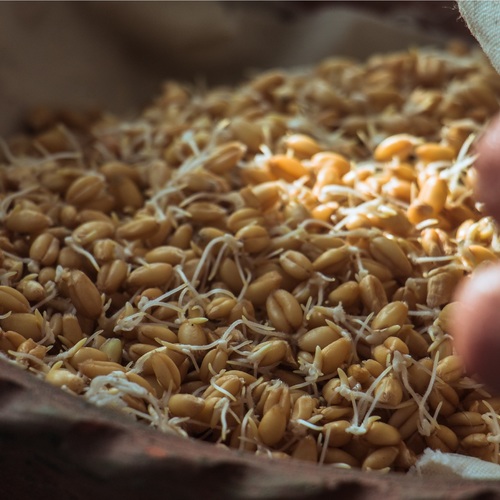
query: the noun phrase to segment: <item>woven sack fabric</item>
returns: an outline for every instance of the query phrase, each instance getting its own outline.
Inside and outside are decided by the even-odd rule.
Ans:
[[[494,67],[500,73],[500,0],[458,0],[458,6],[461,14],[468,26],[471,32],[478,41]]]
[[[442,477],[484,480],[493,480],[498,481],[500,478],[500,465],[488,462],[472,457],[451,453],[443,453],[440,451],[434,451],[430,449],[426,449],[424,453],[419,459],[416,464],[408,473],[410,476],[415,475],[430,477]]]

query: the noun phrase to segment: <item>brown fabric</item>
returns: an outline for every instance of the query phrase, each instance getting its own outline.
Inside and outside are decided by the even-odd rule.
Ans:
[[[382,474],[325,466],[290,460],[272,460],[263,456],[258,457],[156,431],[132,421],[123,415],[108,409],[95,407],[84,400],[49,386],[29,373],[0,358],[0,457],[2,477],[2,499],[24,500],[29,498],[59,500],[95,500],[99,499],[144,500],[163,498],[189,500],[315,500],[348,499],[357,500],[478,499],[500,498],[500,481],[472,481],[461,478],[415,477],[396,473]]]
[[[362,59],[373,53],[405,49],[410,46],[435,43],[439,38],[422,32],[411,22],[368,14],[359,9],[328,2],[320,9],[296,9],[287,2],[0,2],[0,135],[18,128],[20,119],[28,108],[37,105],[87,107],[96,105],[121,114],[137,110],[159,92],[161,82],[168,78],[216,83],[240,81],[249,70],[313,64],[323,58],[334,55],[348,56]]]

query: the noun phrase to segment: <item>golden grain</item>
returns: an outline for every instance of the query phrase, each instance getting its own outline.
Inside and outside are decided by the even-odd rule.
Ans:
[[[374,158],[378,161],[389,161],[396,157],[402,160],[406,159],[413,151],[415,144],[415,138],[405,134],[400,134],[391,136],[383,140],[374,150]]]
[[[45,346],[37,344],[32,338],[28,338],[17,347],[16,352],[24,354],[28,354],[31,356],[40,360],[43,360],[48,350]],[[32,365],[32,360],[28,359],[27,361],[28,365]]]
[[[154,235],[161,225],[152,217],[141,217],[127,222],[116,229],[116,237],[120,239],[131,240],[143,239]]]
[[[30,251],[29,255],[31,259],[39,262],[43,266],[51,266],[56,262],[58,257],[60,246],[59,240],[54,236],[49,233],[43,233],[36,237],[30,247]]]
[[[70,358],[70,362],[73,367],[76,368],[82,363],[86,361],[109,361],[107,354],[103,352],[98,349],[91,347],[82,347]]]
[[[419,192],[418,199],[421,203],[426,204],[432,207],[434,215],[439,214],[445,206],[448,193],[448,186],[446,180],[434,176],[427,179]]]
[[[276,271],[271,271],[264,274],[255,280],[249,285],[245,294],[245,298],[249,300],[254,306],[259,306],[265,303],[270,293],[279,288],[283,280],[281,274]]]
[[[341,384],[339,378],[332,378],[322,387],[322,395],[325,399],[328,405],[339,405],[345,402],[343,397],[338,390]]]
[[[94,256],[99,263],[106,262],[118,258],[125,259],[125,253],[124,249],[120,244],[113,240],[109,239],[103,239],[101,240],[95,241],[92,247],[92,252]]]
[[[65,275],[64,279],[67,285],[71,300],[77,311],[79,313],[85,317],[92,319],[96,319],[102,314],[102,301],[98,290],[91,280],[82,271],[76,270],[72,270]]]
[[[268,165],[271,172],[276,178],[284,180],[288,182],[292,182],[308,174],[308,170],[303,165],[300,161],[290,156],[282,155],[275,155],[268,159]]]
[[[112,294],[118,291],[121,286],[126,280],[128,272],[128,267],[127,263],[121,260],[114,260],[104,264],[100,269],[97,275],[96,284],[99,291],[109,294]]]
[[[345,406],[339,405],[334,406],[329,406],[321,409],[320,412],[323,417],[322,422],[331,422],[345,419],[349,419],[353,417],[354,412],[352,407]]]
[[[314,411],[318,404],[318,400],[314,398],[309,395],[305,394],[298,397],[293,405],[291,416],[291,420],[299,420],[297,419],[307,420],[311,417]]]
[[[280,340],[272,340],[270,341],[262,342],[252,350],[251,359],[260,366],[269,366],[278,363],[284,359],[287,353],[287,342]]]
[[[17,332],[27,339],[29,338],[38,341],[42,339],[42,331],[43,317],[37,312],[36,314],[28,313],[14,313],[5,318],[0,319],[0,324],[3,330],[9,330]]]
[[[408,315],[408,306],[404,303],[399,301],[395,301],[388,304],[381,309],[373,319],[371,325],[372,329],[380,329],[387,328],[394,325],[403,325],[407,321]]]
[[[407,215],[408,219],[412,224],[416,225],[428,219],[431,219],[435,217],[435,212],[431,205],[422,202],[418,200],[414,200],[409,206],[407,210]]]
[[[457,451],[459,445],[459,441],[457,437],[453,431],[448,427],[441,424],[430,436],[426,436],[425,440],[428,446],[434,450],[438,450],[447,453],[453,453]]]
[[[220,398],[228,395],[229,394],[234,397],[241,391],[242,385],[242,380],[237,375],[229,374],[225,374],[215,380],[215,383],[207,388],[201,396],[206,400],[210,398]]]
[[[160,262],[167,263],[173,266],[180,264],[183,260],[185,256],[184,251],[180,249],[173,246],[163,245],[155,248],[149,251],[144,255],[144,259],[149,263],[153,263]]]
[[[306,256],[299,252],[292,250],[288,250],[281,254],[279,260],[281,266],[285,272],[294,278],[300,280],[305,280],[309,278],[314,270],[311,262]]]
[[[127,370],[122,365],[116,362],[108,361],[100,361],[88,359],[78,364],[79,372],[88,377],[92,379],[98,376],[104,376],[116,371],[120,372],[124,372]]]
[[[135,182],[128,177],[124,176],[112,176],[109,181],[109,192],[113,201],[113,205],[123,210],[136,210],[142,207],[144,200],[144,196]]]
[[[262,252],[268,248],[271,240],[267,230],[261,226],[255,225],[241,228],[235,235],[238,240],[242,241],[244,249],[251,254]]]
[[[208,170],[216,174],[223,174],[232,170],[243,157],[246,151],[246,146],[239,142],[235,141],[233,142],[229,142],[216,148],[210,156],[204,163],[204,167]]]
[[[338,339],[321,349],[321,370],[324,375],[334,374],[348,359],[351,354],[352,346],[351,341],[343,337]]]
[[[460,445],[464,448],[468,450],[472,448],[480,448],[487,447],[490,443],[486,434],[482,433],[475,433],[467,436],[460,441]]]
[[[82,224],[75,229],[72,235],[76,242],[83,246],[86,246],[92,243],[96,240],[112,237],[114,233],[114,226],[112,223],[104,221],[91,221]]]
[[[47,294],[45,289],[39,282],[32,279],[23,279],[16,285],[16,289],[23,294],[28,301],[36,303],[41,301],[46,298]]]
[[[441,405],[440,415],[447,417],[454,413],[459,403],[459,397],[457,393],[450,385],[440,382],[436,382],[429,396],[428,401],[430,407],[434,412],[440,403]]]
[[[449,303],[460,280],[476,268],[497,260],[497,227],[474,200],[473,139],[497,110],[498,84],[491,69],[470,52],[425,53],[415,50],[371,58],[365,65],[332,58],[309,72],[270,71],[237,88],[195,90],[170,81],[138,121],[121,122],[107,114],[94,125],[65,111],[66,121],[79,126],[77,135],[57,125],[55,115],[41,113],[32,119],[37,136],[8,141],[13,157],[24,161],[0,167],[4,229],[0,233],[0,354],[59,387],[87,397],[116,396],[134,418],[151,422],[152,408],[163,415],[161,427],[257,454],[381,470],[409,470],[427,446],[497,461],[487,421],[500,407],[497,398],[485,398],[482,387],[472,389],[454,349],[449,327],[457,304]],[[429,432],[422,406],[438,421]],[[101,374],[107,382],[97,393],[87,388],[97,386]],[[355,436],[355,417],[367,433]],[[44,147],[49,156],[34,153]]]
[[[176,394],[171,397],[168,402],[168,406],[169,410],[173,416],[180,417],[185,417],[194,418],[203,410],[205,403],[202,398],[196,397],[190,394]]]
[[[382,236],[377,236],[370,241],[370,253],[373,255],[374,259],[391,269],[395,276],[407,277],[411,275],[412,271],[412,266],[406,255],[396,241]]]
[[[271,293],[266,300],[266,308],[269,319],[272,325],[279,331],[286,333],[291,333],[299,328],[303,321],[303,312],[296,298],[289,292],[282,289],[278,289]]]
[[[449,303],[452,299],[453,293],[462,275],[461,271],[457,269],[457,272],[451,271],[443,271],[429,277],[427,288],[427,295],[426,302],[429,307],[437,307]]]
[[[261,214],[260,210],[253,208],[241,208],[230,215],[227,219],[226,223],[229,230],[235,234],[244,227],[252,225],[264,225],[264,219]]]
[[[174,361],[164,353],[155,353],[151,355],[151,363],[154,374],[160,385],[168,391],[176,391],[179,387],[181,383],[181,375]]]
[[[234,138],[243,143],[250,151],[254,153],[258,152],[264,138],[262,130],[258,124],[240,117],[234,117],[231,121],[229,128],[233,134]]]
[[[337,421],[328,423],[324,425],[322,431],[323,435],[327,441],[329,447],[334,447],[339,448],[344,446],[350,442],[353,436],[353,435],[347,432],[348,427],[352,424],[347,420],[339,420]]]
[[[369,424],[367,432],[362,436],[366,441],[372,445],[379,446],[397,446],[401,441],[401,436],[398,430],[391,425],[380,421],[376,421]]]
[[[363,470],[377,470],[384,469],[391,466],[394,461],[399,453],[399,448],[395,446],[386,446],[388,447],[383,447],[376,450],[371,453],[366,457],[361,466]]]
[[[412,401],[410,405],[397,409],[391,416],[388,421],[388,424],[398,430],[401,439],[406,440],[416,431],[420,417],[419,416],[419,411],[416,402]]]
[[[298,338],[298,346],[303,350],[311,353],[315,352],[317,347],[322,349],[341,338],[340,328],[335,328],[335,325],[332,324],[327,326],[321,326],[308,331]]]
[[[79,269],[83,267],[84,260],[82,255],[71,247],[65,247],[60,250],[57,261],[58,265],[68,270],[75,269]]]
[[[258,426],[258,435],[263,443],[268,446],[274,446],[281,441],[286,431],[287,417],[283,409],[279,406],[274,406],[266,413],[264,415]]]
[[[29,303],[22,293],[13,288],[8,286],[0,285],[0,313],[3,314],[10,312],[19,313],[27,313],[30,307]]]
[[[200,222],[204,224],[209,223],[213,223],[223,218],[226,214],[226,210],[213,203],[207,202],[194,202],[189,205],[186,209],[190,215],[193,221]]]
[[[216,297],[206,306],[205,310],[208,318],[214,320],[227,318],[237,305],[237,300],[231,297],[224,296],[220,297]]]
[[[344,464],[353,467],[360,468],[360,462],[355,457],[351,455],[347,452],[339,448],[327,448],[324,458],[324,464]]]
[[[162,325],[152,324],[141,324],[137,329],[137,337],[140,342],[145,342],[145,343],[158,340],[165,342],[175,343],[178,341],[177,336],[171,329],[167,327]]]
[[[205,345],[207,342],[207,336],[200,324],[190,321],[186,321],[180,325],[178,332],[178,339],[181,344],[196,345]]]
[[[340,247],[327,250],[318,257],[312,264],[314,271],[319,271],[327,273],[331,273],[339,271],[347,266],[350,254],[347,244]]]
[[[144,287],[149,288],[159,286],[163,286],[168,282],[172,275],[173,269],[171,265],[167,263],[152,263],[137,268],[130,273],[126,281],[129,286],[133,288],[142,288]]]
[[[464,368],[463,363],[460,357],[456,355],[450,355],[441,360],[438,364],[436,369],[436,373],[438,377],[446,383],[451,383],[456,382],[462,377],[464,372]]]
[[[361,295],[360,288],[358,283],[354,281],[348,281],[341,284],[328,295],[328,300],[331,305],[335,306],[341,303],[344,308],[348,308],[357,304],[359,300]]]
[[[15,208],[14,210],[10,211],[4,220],[4,224],[7,229],[14,232],[31,234],[34,233],[38,233],[48,228],[52,223],[51,219],[41,212],[29,209]]]
[[[122,355],[123,347],[122,340],[117,338],[111,338],[104,341],[102,345],[98,348],[107,355],[110,361],[117,363],[121,363],[122,359]]]
[[[316,441],[313,436],[305,436],[300,440],[294,448],[291,454],[292,457],[299,460],[313,462],[313,463],[317,462],[318,456],[318,452],[317,445]]]
[[[359,283],[359,287],[361,299],[368,311],[378,313],[382,308],[388,304],[387,296],[384,288],[379,279],[372,275],[366,275]]]
[[[76,206],[82,206],[95,199],[103,190],[105,186],[105,182],[100,177],[92,175],[78,177],[68,188],[65,196],[66,202]]]
[[[401,383],[398,379],[391,375],[390,375],[383,378],[378,384],[375,390],[375,395],[381,403],[394,407],[400,404],[403,398],[403,387]]]

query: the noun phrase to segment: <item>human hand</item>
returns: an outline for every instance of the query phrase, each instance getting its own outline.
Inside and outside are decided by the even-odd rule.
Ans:
[[[491,264],[473,273],[472,277],[463,283],[456,292],[456,299],[461,303],[452,322],[452,333],[457,351],[463,358],[468,372],[476,375],[493,392],[500,394],[500,264]],[[500,117],[497,117],[491,124],[480,141],[477,149],[479,154],[475,165],[477,172],[476,195],[484,204],[488,213],[493,216],[498,224],[500,220]]]

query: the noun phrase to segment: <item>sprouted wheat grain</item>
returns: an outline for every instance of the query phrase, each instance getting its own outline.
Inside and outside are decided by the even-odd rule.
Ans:
[[[154,428],[273,457],[290,457],[345,467],[406,471],[426,447],[466,454],[498,463],[500,402],[465,375],[453,349],[446,320],[451,294],[461,277],[499,257],[498,232],[493,220],[483,215],[473,197],[473,140],[499,107],[500,79],[480,54],[413,50],[373,57],[363,64],[332,58],[307,71],[269,72],[235,88],[203,90],[168,81],[158,99],[135,120],[128,123],[106,114],[82,131],[37,122],[35,134],[1,142],[0,193],[0,356],[54,385],[101,405],[110,406]]]

